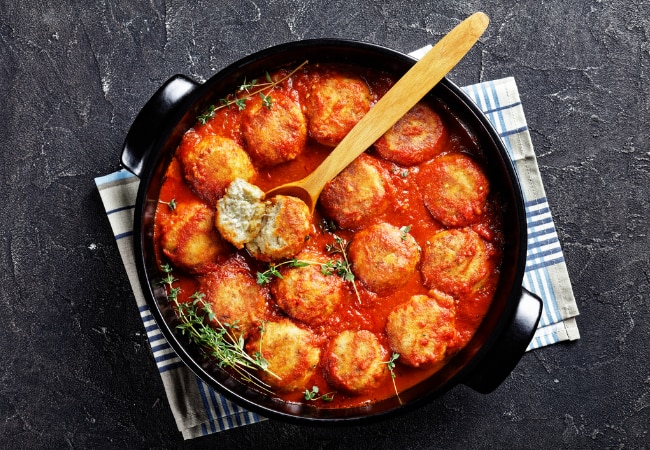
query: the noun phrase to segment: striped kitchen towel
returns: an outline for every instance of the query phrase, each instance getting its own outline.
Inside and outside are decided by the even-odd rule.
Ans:
[[[527,261],[524,286],[541,297],[544,304],[541,322],[529,350],[563,341],[578,339],[579,334],[575,318],[578,312],[560,245],[546,198],[516,84],[513,77],[464,87],[464,89],[487,115],[498,131],[515,163],[524,193],[529,232]],[[196,377],[181,361],[163,337],[146,304],[136,271],[132,242],[133,214],[139,179],[123,169],[95,180],[118,245],[167,395],[176,423],[185,440],[264,420],[265,419],[228,401]]]

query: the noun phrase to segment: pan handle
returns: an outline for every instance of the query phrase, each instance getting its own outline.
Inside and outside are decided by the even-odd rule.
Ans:
[[[194,81],[182,75],[175,75],[165,82],[153,95],[138,114],[129,131],[123,145],[121,160],[124,167],[140,178],[147,159],[156,140],[164,130],[168,128],[169,121],[178,111],[183,101],[200,85]]]
[[[522,293],[516,310],[510,322],[494,345],[464,381],[463,383],[473,389],[484,394],[490,393],[495,389],[505,380],[515,367],[525,352],[535,332],[541,316],[542,308],[542,301],[534,294],[522,288]]]

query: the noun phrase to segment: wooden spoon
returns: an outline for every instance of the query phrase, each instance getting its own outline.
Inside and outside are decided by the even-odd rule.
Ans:
[[[416,63],[366,114],[317,168],[309,175],[303,179],[276,187],[266,193],[266,198],[276,195],[285,195],[297,197],[304,201],[313,213],[318,198],[326,183],[336,176],[379,138],[430,91],[464,56],[476,42],[486,29],[489,22],[488,15],[478,11],[466,19],[445,36]]]

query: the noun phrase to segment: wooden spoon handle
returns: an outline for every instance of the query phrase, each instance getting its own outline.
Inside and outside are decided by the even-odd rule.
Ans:
[[[414,65],[367,113],[328,156],[319,167],[301,182],[314,198],[319,195],[326,183],[339,173],[378,139],[419,101],[457,64],[476,42],[486,29],[490,19],[483,12],[477,12],[463,21],[445,36]]]

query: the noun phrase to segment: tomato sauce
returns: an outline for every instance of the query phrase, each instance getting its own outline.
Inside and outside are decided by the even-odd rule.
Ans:
[[[426,295],[430,290],[424,286],[422,274],[418,271],[399,289],[380,296],[368,290],[360,280],[355,280],[356,291],[350,282],[346,283],[346,293],[336,312],[319,325],[311,328],[319,337],[323,350],[331,338],[345,330],[370,330],[378,336],[385,347],[390,348],[385,331],[387,318],[393,309],[415,295]],[[405,167],[383,160],[389,179],[391,202],[387,209],[374,217],[365,226],[385,222],[398,227],[409,227],[409,234],[423,247],[431,236],[445,227],[433,219],[422,200],[421,164]],[[470,339],[488,308],[497,282],[501,243],[500,221],[498,204],[492,195],[481,220],[471,226],[488,244],[495,269],[479,295],[463,306],[463,314],[457,318],[456,325],[461,341],[449,343],[449,357]],[[394,382],[389,375],[380,387],[365,395],[348,395],[337,392],[332,402],[318,402],[317,406],[324,408],[346,408],[391,397],[425,379],[438,370],[445,362],[414,369],[401,363],[397,359]],[[294,160],[272,167],[256,167],[258,173],[252,183],[266,191],[275,186],[302,178],[314,170],[332,149],[309,140],[305,150]],[[243,145],[243,139],[238,124],[241,112],[233,106],[219,110],[204,124],[198,123],[188,131],[181,145],[192,145],[204,136],[216,134],[228,137]],[[160,193],[160,202],[156,216],[156,235],[159,223],[173,212],[165,205],[172,199],[179,203],[197,200],[197,196],[184,180],[180,161],[175,156],[168,167]],[[327,245],[333,243],[335,235],[350,243],[354,238],[356,230],[338,228],[331,230],[332,221],[322,215],[318,207],[313,217],[312,230],[304,250],[313,250],[322,254]],[[443,106],[435,104],[434,108],[442,116],[447,135],[445,153],[462,152],[477,156],[481,153],[473,141]],[[369,85],[375,102],[389,88],[393,81],[389,75],[358,69]],[[174,274],[183,293],[179,299],[183,301],[196,291],[198,284],[193,276],[175,270]],[[307,68],[274,88],[295,94],[295,90],[308,83]],[[250,268],[253,276],[268,269],[268,264],[255,260],[244,250],[236,250],[233,246],[230,254],[244,259]],[[262,291],[268,301],[264,319],[272,321],[285,316],[272,298],[268,286],[261,286]],[[321,370],[317,370],[312,384],[319,387],[320,393],[334,392]],[[276,393],[286,401],[305,402],[303,392]],[[168,262],[159,248],[158,255],[161,264]]]

